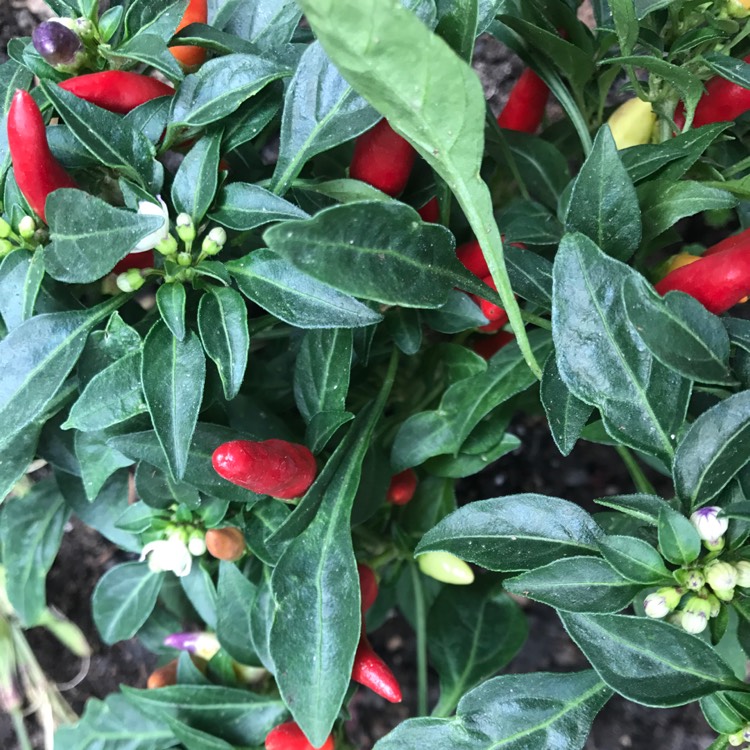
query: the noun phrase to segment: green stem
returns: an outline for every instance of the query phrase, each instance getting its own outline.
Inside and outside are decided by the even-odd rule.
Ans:
[[[24,721],[23,716],[20,710],[16,708],[9,711],[20,750],[33,750],[33,748]]]
[[[551,321],[521,309],[521,315],[523,320],[546,330],[552,330],[552,325]]]
[[[417,673],[418,695],[418,716],[427,716],[428,709],[427,650],[426,627],[426,617],[424,593],[418,567],[413,560],[410,566],[414,590],[416,613],[415,611],[416,623]]]
[[[653,495],[657,494],[653,486],[646,477],[632,453],[627,447],[621,445],[616,447],[616,450],[625,464],[638,492]]]

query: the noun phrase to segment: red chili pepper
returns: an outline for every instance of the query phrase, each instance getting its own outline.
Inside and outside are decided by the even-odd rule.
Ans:
[[[206,55],[206,49],[196,46],[175,46],[170,48],[170,53],[184,66],[189,68],[200,65],[205,61]],[[181,20],[176,29],[175,33],[193,23],[207,24],[208,6],[207,0],[190,0],[187,8]]]
[[[147,679],[147,689],[156,689],[171,686],[177,684],[177,673],[178,661],[175,659],[160,667],[153,671]]]
[[[480,307],[482,312],[489,322],[488,324],[479,328],[480,331],[489,332],[497,331],[509,322],[509,318],[505,309],[485,299],[480,298],[475,295],[471,295]],[[496,291],[496,286],[492,277],[488,275],[481,280],[491,288]]]
[[[512,333],[505,331],[501,331],[491,336],[484,336],[473,341],[472,346],[473,351],[478,354],[486,360],[488,360],[502,348],[515,339],[515,337]]]
[[[351,177],[367,183],[392,196],[400,194],[406,186],[416,158],[416,152],[410,144],[393,130],[384,118],[371,129],[357,138],[349,173]]]
[[[274,728],[266,737],[265,742],[265,746],[266,750],[316,750],[313,745],[309,742],[299,726],[294,722],[288,722]],[[318,750],[334,750],[335,747],[333,738],[330,734],[326,741]]]
[[[17,90],[14,96],[7,117],[7,131],[9,148],[16,181],[21,192],[34,212],[45,222],[45,206],[48,195],[61,188],[76,188],[77,184],[53,156],[48,144],[44,121],[38,106],[30,94],[23,90]]]
[[[732,307],[750,294],[750,233],[745,232],[723,241],[725,249],[715,252],[716,245],[709,249],[704,256],[694,262],[676,269],[665,276],[655,287],[658,293],[663,295],[670,291],[679,290],[691,295],[712,313],[721,314]]]
[[[239,559],[244,555],[246,548],[246,543],[244,535],[240,529],[235,527],[223,527],[225,528],[211,529],[207,530],[205,536],[206,549],[216,559],[228,561],[235,561]]]
[[[750,246],[750,228],[739,233],[728,237],[705,250],[701,257],[707,257],[740,246]]]
[[[490,274],[489,268],[482,251],[480,244],[475,238],[457,247],[456,253],[458,260],[463,264],[466,269],[479,278],[484,278]]]
[[[418,481],[417,476],[413,469],[409,468],[393,476],[386,494],[386,501],[394,505],[405,505],[411,501],[415,493]]]
[[[402,693],[398,681],[391,670],[372,648],[365,634],[363,632],[356,652],[352,675],[352,680],[370,689],[374,692],[392,703],[399,703],[402,699]]]
[[[372,568],[362,563],[357,563],[361,598],[362,615],[371,608],[377,599],[379,588],[376,575]]]
[[[503,109],[497,119],[499,126],[506,129],[532,134],[536,132],[542,122],[549,95],[549,89],[545,82],[531,69],[526,69],[512,88],[510,95]]]
[[[302,445],[276,439],[258,442],[245,440],[232,441],[221,445],[213,453],[213,466],[219,475],[233,483],[259,494],[268,495],[281,499],[292,499],[302,496],[314,481],[317,471],[316,461],[309,449]]]
[[[146,251],[144,252],[130,253],[123,259],[117,263],[112,272],[118,274],[123,273],[128,270],[133,269],[154,268],[154,251]]]
[[[434,197],[429,201],[425,205],[418,209],[418,212],[423,221],[433,223],[438,223],[440,216],[439,203],[436,197]]]
[[[132,72],[111,70],[77,76],[66,80],[58,84],[61,88],[90,103],[114,113],[126,114],[141,105],[158,97],[174,95],[174,88],[152,77]]]
[[[719,76],[715,76],[706,83],[706,90],[697,105],[692,125],[694,128],[713,123],[732,121],[750,109],[750,90]],[[684,103],[680,102],[675,113],[674,119],[677,126],[682,129],[685,123]],[[750,63],[750,55],[744,58],[744,62]]]

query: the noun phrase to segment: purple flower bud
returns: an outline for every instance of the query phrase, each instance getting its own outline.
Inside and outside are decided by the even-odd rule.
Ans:
[[[212,660],[221,647],[215,634],[204,632],[180,632],[171,634],[165,638],[164,645],[193,654],[208,661]]]
[[[37,52],[52,66],[74,64],[77,53],[82,49],[81,41],[76,33],[58,21],[49,21],[42,23],[34,29],[32,36],[33,45]]]

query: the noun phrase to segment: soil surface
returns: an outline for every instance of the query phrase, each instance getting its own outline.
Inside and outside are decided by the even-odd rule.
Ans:
[[[78,714],[89,697],[102,698],[123,684],[143,688],[155,658],[135,640],[107,647],[99,639],[91,617],[90,600],[95,584],[108,568],[125,558],[95,532],[74,521],[66,530],[59,556],[48,577],[48,600],[80,626],[94,649],[89,669],[81,676],[81,664],[43,630],[30,631],[29,638],[40,662],[51,679],[60,684],[76,683],[62,693]],[[524,443],[519,452],[505,457],[458,488],[463,502],[519,492],[537,492],[562,497],[591,508],[591,498],[634,491],[631,480],[613,449],[581,442],[568,459],[560,456],[543,421],[531,419],[516,425],[514,430]],[[704,721],[697,705],[667,710],[647,709],[615,696],[597,717],[585,750],[653,750],[705,750],[715,737]],[[359,750],[369,750],[377,739],[416,711],[415,651],[413,633],[401,617],[394,616],[372,635],[373,645],[393,667],[404,689],[405,703],[393,707],[367,690],[359,690],[351,704],[350,736]],[[553,610],[527,601],[524,605],[529,623],[529,636],[525,646],[506,671],[516,673],[540,671],[570,671],[588,668],[586,660],[565,633]],[[486,38],[479,41],[475,62],[494,110],[498,109],[521,68],[520,62],[497,42]],[[43,9],[38,0],[0,0],[0,61],[9,38],[30,34]],[[0,748],[18,750],[9,723],[0,715]],[[42,748],[40,735],[29,725],[36,748]],[[431,700],[438,698],[435,676],[431,675]],[[663,480],[648,473],[656,484]]]

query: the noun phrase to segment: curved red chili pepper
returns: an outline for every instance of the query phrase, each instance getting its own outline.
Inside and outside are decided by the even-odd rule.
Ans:
[[[393,476],[387,491],[386,496],[387,502],[396,505],[405,505],[411,501],[415,493],[418,482],[417,476],[414,470],[409,468]]]
[[[214,451],[212,459],[214,469],[222,477],[235,484],[259,494],[268,495],[281,499],[292,499],[302,496],[314,481],[317,471],[316,459],[306,446],[277,439],[258,442],[245,440],[232,441],[221,445]]]
[[[531,69],[526,69],[512,88],[510,95],[503,109],[496,120],[501,128],[532,134],[536,132],[542,122],[550,92],[546,83]]]
[[[322,746],[317,749],[309,742],[299,726],[294,722],[288,722],[274,728],[266,737],[265,742],[265,750],[334,750],[334,742],[331,734]]]
[[[384,118],[372,128],[357,138],[349,172],[350,177],[363,181],[392,196],[399,195],[407,185],[416,157],[416,151],[405,139],[394,131]]]
[[[206,60],[206,49],[196,46],[186,46],[169,47],[171,53],[184,67],[191,68],[200,65]],[[199,23],[206,24],[208,15],[208,5],[207,0],[190,0],[183,17],[177,27],[175,33],[193,23]]]
[[[382,697],[393,703],[399,703],[402,699],[402,694],[399,683],[391,670],[375,652],[363,632],[356,652],[352,674],[352,680],[369,688]]]
[[[77,76],[66,80],[58,84],[61,88],[90,103],[114,113],[126,114],[141,105],[158,97],[174,95],[174,88],[152,77],[132,72],[111,70]]]
[[[55,158],[49,148],[44,121],[39,108],[31,95],[23,90],[17,90],[13,98],[7,117],[7,131],[9,148],[16,181],[21,192],[34,212],[45,222],[45,202],[49,194],[61,188],[77,188],[77,184]]]

